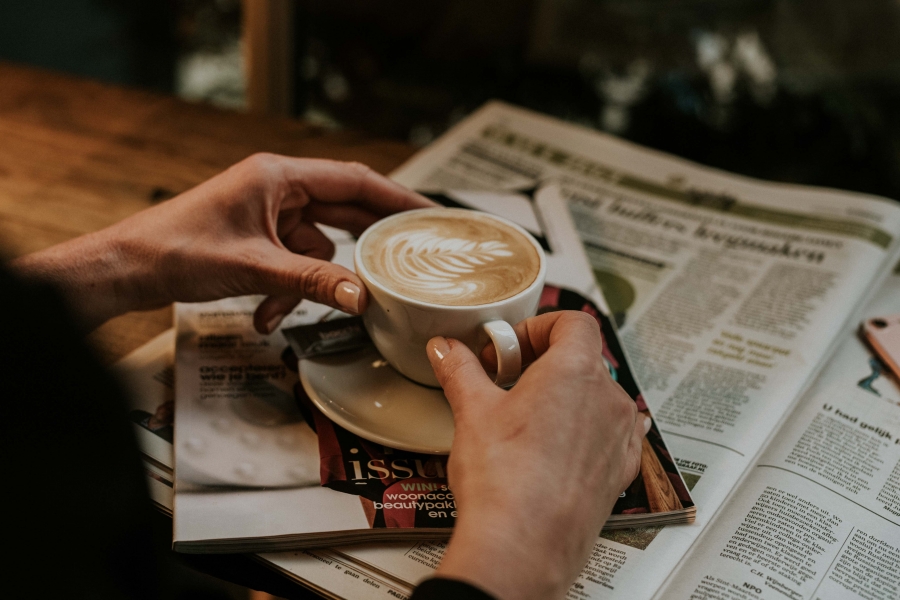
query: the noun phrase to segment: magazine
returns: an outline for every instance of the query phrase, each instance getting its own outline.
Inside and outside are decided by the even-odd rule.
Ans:
[[[252,329],[252,314],[260,298],[251,297],[176,306],[176,355],[174,548],[182,553],[270,551],[376,541],[448,539],[457,514],[446,476],[446,456],[409,452],[371,442],[331,422],[311,403],[297,377],[297,357],[279,331],[264,337]],[[531,197],[518,194],[449,192],[440,198],[445,204],[498,212],[531,230],[548,254],[548,283],[541,296],[540,311],[572,309],[590,313],[602,327],[604,357],[613,376],[646,414],[650,414],[620,345],[615,327],[596,287],[559,189],[549,184]],[[607,529],[692,522],[695,511],[693,500],[658,429],[652,428],[645,443],[640,475],[620,497],[606,525]],[[331,320],[342,315],[329,308],[304,301],[281,327],[289,333],[296,324],[326,322],[330,339],[344,327],[334,328]],[[338,250],[334,260],[349,265],[354,240],[333,232]]]
[[[151,499],[159,510],[171,517],[173,501],[173,470],[171,438],[164,432],[175,424],[171,404],[174,394],[174,377],[175,331],[170,329],[139,348],[116,364],[115,368],[130,392],[132,414],[136,423],[136,434],[142,454]],[[409,584],[368,569],[352,560],[325,549],[254,555],[257,560],[286,577],[326,598],[350,598],[363,600],[404,599],[411,597],[412,588]],[[152,423],[145,417],[138,420],[140,415],[160,415],[159,419]]]
[[[602,532],[585,569],[569,591],[569,598],[897,598],[896,567],[900,533],[897,523],[898,425],[897,384],[858,342],[854,331],[871,296],[881,289],[873,315],[900,311],[897,268],[900,204],[861,194],[761,182],[704,167],[495,101],[473,114],[398,170],[393,178],[410,187],[439,194],[447,190],[475,189],[527,194],[553,181],[561,185],[596,279],[619,326],[624,350],[698,509],[694,525]],[[343,547],[340,552],[377,571],[414,584],[433,574],[445,548],[444,542]],[[839,343],[856,348],[853,361],[842,353],[828,362]],[[805,393],[822,373],[814,391]]]

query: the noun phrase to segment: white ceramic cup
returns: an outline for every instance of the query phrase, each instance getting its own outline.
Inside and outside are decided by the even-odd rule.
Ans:
[[[363,316],[365,327],[381,355],[397,370],[410,379],[427,386],[438,387],[438,383],[426,353],[426,344],[433,337],[442,336],[459,340],[477,354],[489,340],[493,342],[498,356],[498,372],[494,382],[503,388],[515,384],[521,373],[521,352],[512,325],[536,314],[546,274],[546,259],[542,248],[528,232],[510,221],[485,213],[477,213],[481,217],[489,217],[517,230],[534,246],[540,263],[536,278],[527,288],[515,295],[492,303],[466,306],[450,306],[426,302],[407,297],[380,284],[366,269],[361,254],[368,236],[375,230],[408,213],[400,213],[377,222],[364,232],[356,244],[355,259],[356,272],[363,281],[369,293],[369,304]],[[466,209],[416,209],[421,210],[451,210],[472,214]]]

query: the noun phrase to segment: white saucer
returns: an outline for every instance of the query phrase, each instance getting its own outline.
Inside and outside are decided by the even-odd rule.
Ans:
[[[395,449],[434,454],[448,454],[453,440],[454,422],[450,406],[441,390],[421,386],[403,377],[384,360],[373,346],[356,352],[299,360],[299,370],[301,383],[314,404],[329,418],[342,427],[366,439]]]

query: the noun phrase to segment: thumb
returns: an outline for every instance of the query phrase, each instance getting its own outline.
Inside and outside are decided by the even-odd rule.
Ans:
[[[484,370],[476,356],[459,340],[436,337],[427,342],[427,354],[436,376],[455,415],[457,415],[473,402],[484,402],[486,397],[497,397],[506,393],[494,384]]]
[[[277,296],[308,299],[355,315],[360,314],[365,310],[368,300],[365,286],[356,274],[346,268],[331,262],[294,254],[285,251],[270,267],[263,276],[262,288],[255,292]]]

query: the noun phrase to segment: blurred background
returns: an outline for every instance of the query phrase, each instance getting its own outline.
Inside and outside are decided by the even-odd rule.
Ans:
[[[248,110],[301,117],[328,127],[358,129],[423,146],[488,99],[498,98],[710,165],[767,179],[838,187],[900,198],[900,4],[895,0],[396,0],[33,0],[27,2],[0,2],[0,58],[165,92],[235,110]]]

